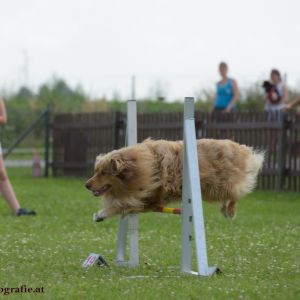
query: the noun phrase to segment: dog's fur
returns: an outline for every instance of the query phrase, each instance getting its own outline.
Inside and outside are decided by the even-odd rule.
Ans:
[[[170,202],[181,198],[182,190],[182,171],[183,145],[182,141],[173,142],[169,141],[148,139],[141,143],[128,147],[113,151],[105,155],[99,155],[96,160],[94,176],[87,181],[86,187],[94,192],[94,196],[103,196],[103,209],[97,213],[96,219],[101,220],[119,214],[124,215],[155,210],[159,207],[163,206]],[[202,139],[197,141],[199,166],[200,166],[201,186],[203,196],[205,201],[218,201],[221,205],[221,212],[227,217],[234,218],[237,201],[243,196],[252,191],[255,186],[257,175],[262,166],[264,158],[263,153],[257,152],[249,147],[227,140]]]

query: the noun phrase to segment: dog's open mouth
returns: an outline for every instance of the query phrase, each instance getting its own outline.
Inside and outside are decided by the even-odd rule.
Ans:
[[[94,196],[98,197],[99,196],[103,195],[105,193],[110,189],[111,185],[107,184],[105,185],[98,190],[92,192]]]

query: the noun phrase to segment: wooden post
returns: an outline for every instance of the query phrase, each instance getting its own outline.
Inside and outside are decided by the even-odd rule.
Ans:
[[[288,113],[282,113],[282,115],[280,115],[281,119],[281,125],[282,123],[281,130],[279,139],[279,159],[278,164],[279,180],[278,187],[279,191],[283,191],[285,187],[286,169],[286,150],[287,144],[286,146],[287,138],[287,130],[288,132],[290,122]]]

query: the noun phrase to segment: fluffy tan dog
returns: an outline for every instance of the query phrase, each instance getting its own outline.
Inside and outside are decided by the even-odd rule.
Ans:
[[[182,192],[182,173],[183,145],[182,141],[173,142],[169,141],[148,139],[141,143],[128,147],[113,151],[105,155],[97,156],[94,176],[87,181],[86,186],[96,196],[103,196],[103,209],[96,214],[96,221],[100,221],[106,218],[119,214],[124,215],[155,210],[159,207],[164,206],[171,201],[180,200]],[[249,147],[227,140],[202,139],[197,141],[202,193],[205,201],[218,201],[221,205],[221,211],[225,217],[233,218],[235,214],[236,203],[243,196],[252,191],[255,186],[258,173],[262,166],[264,158],[263,153],[257,152]]]

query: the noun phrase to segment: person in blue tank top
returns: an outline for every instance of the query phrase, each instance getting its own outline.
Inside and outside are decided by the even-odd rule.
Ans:
[[[221,76],[221,80],[217,83],[216,90],[216,95],[214,105],[213,112],[219,111],[220,112],[229,112],[233,109],[235,105],[238,100],[239,95],[238,88],[237,84],[235,80],[228,77],[228,66],[225,62],[221,62],[219,65],[219,71]]]

